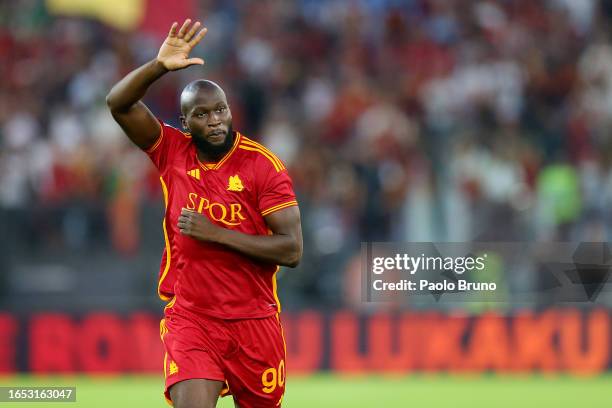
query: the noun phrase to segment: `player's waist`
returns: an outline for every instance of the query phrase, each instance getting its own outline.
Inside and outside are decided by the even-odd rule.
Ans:
[[[231,277],[236,280],[239,280],[239,274],[255,275],[256,276],[263,275],[262,278],[267,279],[277,270],[277,265],[260,262],[247,257],[228,255],[227,253],[211,252],[203,252],[199,254],[189,254],[181,251],[181,257],[179,262],[177,262],[176,267],[179,271],[186,270],[192,273],[198,273],[204,275],[226,275]]]
[[[274,315],[280,312],[278,304],[263,300],[255,307],[251,306],[247,307],[232,307],[225,304],[208,304],[189,299],[189,295],[186,297],[182,294],[180,288],[177,288],[177,293],[171,305],[166,307],[166,313],[177,313],[194,317],[212,318],[224,320],[253,319],[266,318]]]

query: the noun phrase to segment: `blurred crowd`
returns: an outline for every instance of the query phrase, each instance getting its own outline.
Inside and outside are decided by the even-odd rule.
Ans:
[[[361,241],[523,241],[527,240],[606,241],[612,236],[612,167],[612,3],[601,0],[299,0],[227,1],[199,1],[199,16],[210,31],[193,54],[206,60],[206,65],[167,75],[152,87],[144,102],[167,123],[178,125],[178,96],[183,86],[195,78],[208,77],[225,87],[234,117],[234,127],[274,150],[289,167],[301,205],[306,253],[299,270],[286,278],[298,297],[332,300],[352,290],[349,283],[357,273]],[[143,207],[162,208],[158,178],[145,155],[130,143],[109,115],[103,99],[113,84],[129,71],[156,56],[162,37],[136,32],[124,33],[92,20],[51,16],[40,1],[0,2],[0,206],[4,223],[14,222],[14,237],[39,250],[104,246],[125,257],[141,250],[141,223],[160,223],[161,210],[142,221]]]

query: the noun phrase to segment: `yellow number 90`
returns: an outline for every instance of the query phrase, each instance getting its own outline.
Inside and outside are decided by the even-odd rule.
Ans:
[[[265,393],[273,393],[277,386],[283,387],[285,380],[285,365],[284,360],[281,360],[277,369],[274,367],[269,368],[264,371],[261,378],[263,387],[262,390]]]

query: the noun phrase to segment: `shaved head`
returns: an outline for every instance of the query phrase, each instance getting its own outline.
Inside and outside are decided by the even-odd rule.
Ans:
[[[199,96],[203,94],[219,96],[227,105],[227,99],[224,91],[218,84],[212,81],[200,79],[201,80],[196,80],[186,85],[181,94],[180,99],[180,105],[182,114],[185,115],[191,110],[198,99]]]

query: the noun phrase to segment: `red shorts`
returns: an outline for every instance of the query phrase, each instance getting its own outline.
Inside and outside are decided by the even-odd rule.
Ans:
[[[165,397],[171,405],[169,388],[178,382],[189,379],[206,379],[224,381],[225,385],[220,394],[222,396],[232,395],[241,408],[257,408],[280,407],[285,388],[285,364],[286,354],[284,338],[278,314],[265,318],[257,319],[225,320],[197,314],[170,304],[165,311],[165,317],[160,324],[160,332],[165,351],[164,365],[165,377]]]

